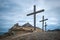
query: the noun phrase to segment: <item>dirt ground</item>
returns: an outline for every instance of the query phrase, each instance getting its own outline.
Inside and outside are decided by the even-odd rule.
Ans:
[[[20,35],[18,35],[20,34],[11,36],[1,39],[0,40],[60,40],[60,32],[55,32],[57,31],[53,32],[36,32],[28,33]]]

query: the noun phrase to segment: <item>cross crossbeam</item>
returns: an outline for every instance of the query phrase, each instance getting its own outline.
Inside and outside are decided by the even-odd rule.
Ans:
[[[37,11],[36,10],[36,5],[34,5],[34,12],[29,14],[27,14],[27,16],[34,15],[34,30],[36,30],[36,14],[39,13],[44,12],[44,9]]]
[[[44,11],[44,9],[38,11],[36,11],[35,14],[36,14]],[[26,15],[28,16],[33,15],[34,13],[35,12],[28,14]]]
[[[42,22],[47,20],[49,19],[46,19],[44,20],[39,21]]]

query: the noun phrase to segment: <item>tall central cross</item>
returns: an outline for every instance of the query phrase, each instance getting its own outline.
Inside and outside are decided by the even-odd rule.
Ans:
[[[42,31],[44,31],[44,21],[48,20],[49,19],[44,19],[44,16],[42,16],[42,20],[39,22],[42,22]]]
[[[34,12],[29,14],[27,14],[27,16],[34,15],[34,30],[36,30],[36,14],[44,11],[44,9],[37,11],[36,10],[36,5],[34,5]]]

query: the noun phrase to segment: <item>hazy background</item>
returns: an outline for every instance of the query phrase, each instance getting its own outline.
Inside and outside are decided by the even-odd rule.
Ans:
[[[60,0],[0,0],[0,33],[3,32],[7,32],[9,28],[11,28],[15,23],[19,23],[19,25],[22,25],[28,22],[33,25],[33,15],[31,16],[25,16],[28,14],[32,12],[33,12],[33,6],[35,3],[36,7],[36,11],[43,9],[45,9],[45,11],[41,13],[39,13],[36,15],[37,17],[36,21],[37,19],[37,27],[41,28],[42,26],[42,24],[38,21],[42,20],[42,17],[44,14],[45,18],[48,18],[47,24],[47,26],[48,24],[47,29],[54,29],[59,28],[60,30],[60,24],[59,26],[60,22]]]

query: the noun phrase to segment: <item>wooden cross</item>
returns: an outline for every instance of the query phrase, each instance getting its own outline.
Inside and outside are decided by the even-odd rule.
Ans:
[[[42,31],[44,31],[44,21],[48,20],[49,19],[44,19],[44,16],[42,16],[42,20],[39,22],[42,22]]]
[[[36,30],[36,14],[44,11],[44,9],[37,11],[36,10],[36,5],[34,5],[34,12],[29,14],[27,14],[27,16],[34,15],[34,30]]]
[[[45,21],[45,23],[45,30],[46,32],[46,27],[47,25]]]

